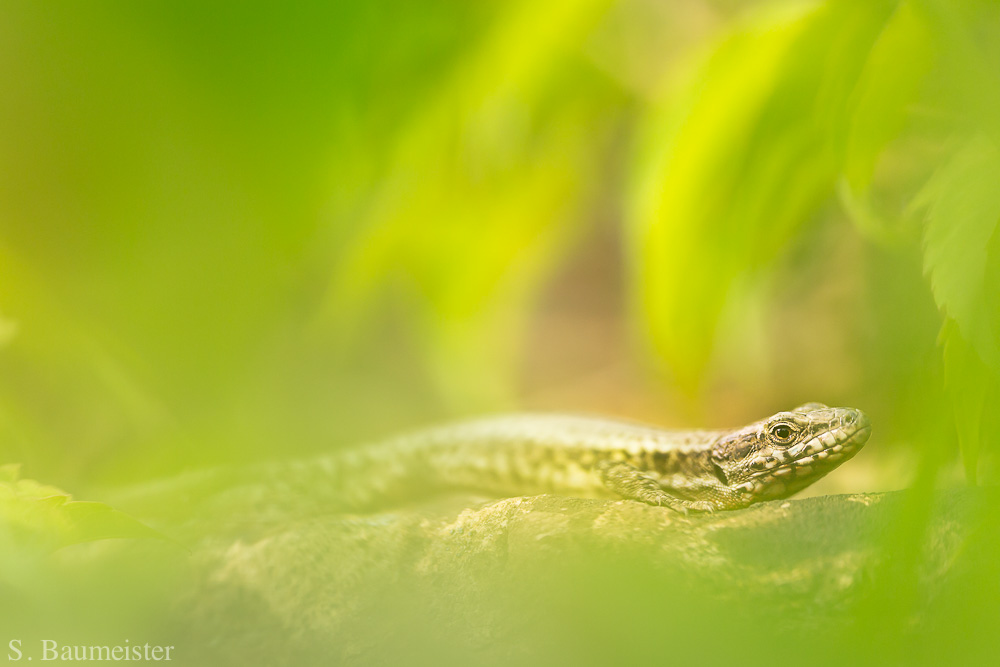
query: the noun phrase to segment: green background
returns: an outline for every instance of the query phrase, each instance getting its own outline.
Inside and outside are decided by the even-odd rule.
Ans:
[[[885,549],[909,555],[935,492],[958,485],[996,483],[1000,385],[1000,5],[984,0],[778,2],[617,0],[220,3],[173,2],[0,3],[0,464],[21,464],[20,475],[96,500],[111,489],[214,465],[309,455],[466,415],[515,410],[594,412],[677,426],[733,426],[809,401],[862,408],[874,422],[873,437],[861,455],[810,492],[816,494],[913,488],[915,499]],[[6,619],[29,607],[66,609],[59,592],[33,589],[34,551],[9,547],[5,562]],[[1000,603],[985,593],[956,610],[940,636],[972,648]],[[4,511],[33,532],[51,529],[22,504],[42,494],[20,490]],[[858,614],[908,614],[883,586]],[[997,587],[997,565],[982,555],[974,575]],[[967,548],[996,554],[999,538],[993,534]],[[160,585],[137,571],[137,587]]]

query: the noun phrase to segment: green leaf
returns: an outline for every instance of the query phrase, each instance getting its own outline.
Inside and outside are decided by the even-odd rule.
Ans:
[[[846,118],[845,128],[843,176],[837,186],[841,205],[857,228],[867,237],[890,247],[898,247],[901,240],[910,240],[919,233],[920,224],[908,217],[898,202],[907,200],[926,180],[929,168],[925,160],[913,160],[912,145],[908,151],[893,150],[892,142],[899,136],[909,137],[905,130],[911,129],[931,72],[938,56],[933,32],[926,17],[914,9],[911,3],[904,2],[899,5],[875,43],[853,95],[852,110]],[[907,169],[914,168],[919,172],[913,177],[914,184],[908,183],[906,171],[892,160],[906,154]]]
[[[384,179],[373,194],[333,269],[322,322],[348,355],[356,350],[388,295],[400,297],[406,306],[405,317],[442,396],[461,409],[494,405],[509,398],[521,325],[531,298],[567,251],[581,228],[578,208],[594,181],[602,127],[606,127],[609,96],[600,78],[586,79],[574,67],[589,34],[609,3],[605,0],[563,3],[516,2],[505,8],[491,30],[462,58],[429,103],[413,110],[412,118],[399,137]]]
[[[759,22],[730,35],[713,52],[681,100],[649,119],[630,214],[631,248],[637,260],[633,277],[637,306],[656,352],[689,391],[701,381],[710,357],[720,316],[737,286],[776,256],[831,193],[844,161],[843,148],[857,88],[869,56],[893,10],[894,2],[829,2]]]
[[[846,145],[843,170],[846,181],[855,192],[864,190],[869,186],[878,160],[886,146],[904,127],[911,113],[911,106],[918,98],[933,61],[932,37],[925,20],[907,3],[901,3],[887,23],[874,44],[853,94],[853,109],[848,116]]]
[[[73,501],[69,494],[55,487],[27,479],[19,479],[18,465],[0,465],[0,538],[5,538],[5,548],[18,547],[48,551],[78,543],[111,538],[164,538],[161,534],[129,516],[103,503],[84,501]]]
[[[957,323],[949,318],[942,330],[941,340],[943,348],[945,379],[945,388],[949,398],[954,416],[966,477],[970,483],[976,483],[979,458],[991,424],[986,418],[990,414],[996,414],[1000,408],[1000,377],[984,363],[975,350],[961,335]]]
[[[1000,327],[1000,239],[997,234],[1000,217],[1000,153],[986,137],[978,137],[968,141],[940,168],[913,205],[928,210],[924,237],[924,269],[929,278],[936,303],[945,315],[955,322],[962,336],[986,364],[996,372],[1000,372],[1000,351],[998,347]]]
[[[945,387],[951,402],[967,477],[973,483],[983,443],[996,439],[996,429],[984,427],[984,417],[1000,413],[1000,257],[1000,191],[997,187],[1000,177],[1000,153],[985,136],[967,141],[938,171],[915,203],[919,207],[926,207],[927,215],[924,237],[924,265],[937,305],[947,320],[941,336],[945,367]]]
[[[952,130],[958,129],[966,136],[977,134],[986,135],[996,146],[1000,143],[1000,43],[995,37],[1000,26],[1000,6],[992,0],[922,0],[915,4],[931,27],[940,57],[935,82],[937,94],[930,112],[945,116]]]

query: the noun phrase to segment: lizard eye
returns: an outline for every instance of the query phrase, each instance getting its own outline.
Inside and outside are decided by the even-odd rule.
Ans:
[[[781,444],[786,444],[792,441],[796,434],[796,430],[792,425],[785,422],[780,422],[770,427],[769,432],[770,436],[777,442]]]

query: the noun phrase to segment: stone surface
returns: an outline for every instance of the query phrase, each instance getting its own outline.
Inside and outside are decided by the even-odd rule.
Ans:
[[[290,522],[255,539],[207,540],[193,553],[201,576],[178,609],[179,624],[216,664],[254,664],[267,654],[267,664],[306,664],[314,661],[434,663],[536,663],[655,658],[662,649],[678,659],[740,657],[740,642],[780,641],[791,650],[831,642],[871,615],[894,613],[891,625],[903,635],[921,624],[920,614],[961,576],[961,551],[984,522],[998,516],[995,496],[967,490],[946,495],[933,504],[903,493],[836,496],[764,503],[739,511],[690,516],[630,501],[608,501],[549,496],[509,498],[458,511],[422,508],[366,516],[314,518]],[[895,594],[883,594],[894,585],[910,587],[899,610]]]

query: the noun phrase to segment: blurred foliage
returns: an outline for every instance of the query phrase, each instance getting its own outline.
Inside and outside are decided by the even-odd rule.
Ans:
[[[684,90],[680,102],[672,95],[664,113],[653,115],[649,122],[655,135],[641,141],[651,154],[640,168],[633,226],[635,233],[632,250],[637,260],[636,288],[653,342],[685,387],[703,379],[720,314],[740,275],[769,264],[829,195],[843,164],[847,145],[857,154],[876,151],[880,146],[860,146],[851,134],[857,88],[875,43],[891,14],[892,3],[846,3],[805,7],[789,16],[769,17],[726,35]]]
[[[733,424],[802,400],[854,403],[870,409],[887,440],[925,449],[948,445],[956,432],[971,477],[996,406],[996,153],[995,10],[988,2],[676,3],[594,1],[537,6],[529,2],[300,5],[286,12],[265,4],[226,8],[196,3],[103,3],[87,10],[68,3],[45,15],[28,3],[4,7],[0,241],[3,331],[0,420],[5,458],[68,485],[146,477],[213,462],[254,458],[319,449],[450,415],[527,406],[578,408],[639,404],[632,417]],[[559,401],[536,400],[526,388],[566,381],[616,367],[614,386],[563,391]],[[584,339],[629,313],[629,324],[572,356],[539,362],[536,347],[559,353],[558,338]],[[601,284],[617,285],[610,302],[584,301]],[[546,320],[575,297],[585,305]]]
[[[33,480],[20,479],[16,464],[0,466],[0,516],[3,530],[11,530],[11,535],[3,534],[6,553],[13,544],[32,544],[43,550],[51,550],[87,541],[114,538],[156,537],[157,533],[131,518],[102,503],[71,500],[71,496],[57,488],[39,483]]]
[[[0,463],[22,463],[29,476],[83,492],[219,463],[300,455],[467,413],[518,408],[609,411],[662,422],[731,425],[810,400],[855,405],[871,413],[877,435],[853,467],[856,486],[870,491],[913,484],[927,497],[960,454],[967,479],[997,480],[1000,401],[1000,6],[988,0],[688,0],[666,3],[649,0],[273,3],[150,2],[32,3],[16,0],[0,5],[0,390]],[[886,549],[918,548],[926,507],[916,502]],[[29,521],[41,531],[73,503],[59,501],[55,513]]]
[[[975,32],[983,33],[999,19],[991,3],[842,2],[801,5],[753,20],[724,37],[686,83],[652,115],[639,169],[631,228],[638,307],[655,348],[683,387],[695,387],[702,382],[718,336],[740,336],[743,332],[718,331],[725,308],[740,309],[738,283],[773,268],[779,255],[798,240],[833,192],[838,191],[859,232],[881,245],[922,251],[924,270],[946,325],[941,331],[946,381],[968,474],[974,480],[983,432],[979,432],[983,414],[996,413],[996,302],[1000,278],[992,269],[997,222],[995,140],[997,82],[993,56],[979,48]],[[877,198],[893,200],[897,210],[876,207]],[[838,267],[843,272],[865,270],[857,264]],[[875,282],[863,288],[876,293],[883,287]],[[922,226],[922,248],[912,241]]]

